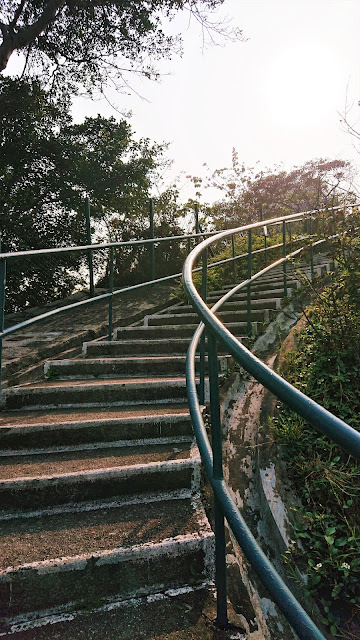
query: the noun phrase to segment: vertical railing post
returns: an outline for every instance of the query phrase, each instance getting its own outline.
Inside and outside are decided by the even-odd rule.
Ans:
[[[292,251],[292,223],[290,222],[288,223],[289,241],[289,253],[293,252]]]
[[[235,242],[234,235],[231,236],[232,248],[232,256],[233,260],[232,264],[233,268],[233,283],[236,284],[236,270],[235,251]]]
[[[264,242],[264,246],[265,264],[265,268],[268,264],[268,260],[267,243],[267,238],[268,232],[267,227],[265,224],[263,228]]]
[[[205,344],[206,336],[205,329],[202,333],[200,341],[200,370],[199,393],[199,401],[201,405],[205,405]],[[207,294],[207,273],[208,251],[209,250],[205,249],[202,256],[202,277],[201,294],[204,301],[206,304]]]
[[[220,480],[223,478],[222,458],[222,439],[220,415],[220,402],[218,376],[218,368],[217,345],[216,340],[213,335],[209,332],[208,337],[208,348],[211,414],[211,425],[213,460],[213,478]],[[215,572],[217,596],[217,617],[216,622],[219,627],[226,627],[228,622],[227,615],[226,560],[226,553],[225,530],[224,516],[216,495],[214,495],[215,535]]]
[[[332,210],[333,229],[333,235],[336,235],[336,230],[337,232],[336,225],[336,214],[334,208]]]
[[[4,258],[0,258],[0,331],[2,332],[4,329],[4,322],[5,300],[5,295],[6,273],[6,261]],[[2,356],[3,340],[4,339],[0,338],[0,410],[2,407]],[[1,239],[0,241],[0,253],[1,251]]]
[[[111,341],[112,339],[113,312],[113,298],[114,272],[114,247],[110,247],[109,260],[109,293],[112,295],[109,297],[108,320],[108,340]]]
[[[199,208],[198,203],[195,203],[194,208],[195,226],[195,233],[198,234],[200,233],[199,216]],[[200,241],[199,237],[196,238],[196,243],[198,243]]]
[[[250,228],[248,231],[248,270],[247,268],[248,274],[247,273],[249,282],[247,286],[247,332],[250,337],[252,334],[251,309],[251,282],[250,280],[252,276],[252,231]]]
[[[312,237],[313,227],[313,219],[311,214],[309,217],[309,224],[310,244],[310,258],[311,276],[311,280],[313,280],[314,274],[314,266],[313,245],[313,241]]]
[[[89,199],[90,198],[86,197],[85,204],[86,229],[87,235],[87,244],[90,245],[92,244],[91,235],[90,212],[90,204]],[[90,248],[88,252],[89,278],[90,276],[90,297],[94,297],[95,292],[94,291],[94,281],[93,262],[93,258],[92,251]]]
[[[283,263],[283,279],[284,297],[287,297],[287,265],[285,260]],[[286,256],[286,222],[284,221],[283,220],[282,227],[283,245],[282,249],[283,257],[284,259]]]
[[[191,239],[189,236],[187,239],[187,252],[188,256],[191,250]]]
[[[152,197],[149,201],[149,218],[150,222],[149,229],[150,238],[153,239],[154,237],[154,215],[153,204],[153,200]],[[151,270],[151,280],[155,280],[155,246],[154,242],[151,242],[150,245]]]

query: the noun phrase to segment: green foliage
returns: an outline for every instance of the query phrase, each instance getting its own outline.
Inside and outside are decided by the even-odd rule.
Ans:
[[[360,507],[360,469],[358,463],[338,446],[319,433],[284,405],[280,405],[273,420],[274,430],[283,455],[287,461],[287,471],[302,500],[302,524],[295,525],[295,537],[302,544],[289,550],[288,557],[298,562],[307,576],[306,592],[324,600],[329,613],[327,600],[346,601],[360,607],[360,530],[358,518]],[[355,428],[359,428],[358,419],[360,408],[360,296],[360,240],[353,237],[353,230],[348,229],[331,249],[339,265],[339,273],[332,273],[306,312],[308,323],[297,335],[296,348],[287,355],[282,375],[300,390]],[[336,633],[336,621],[331,619],[331,612],[325,617],[332,634]]]
[[[164,18],[172,18],[179,10],[186,10],[200,22],[205,30],[221,30],[226,36],[226,30],[219,25],[212,25],[207,18],[207,10],[211,10],[222,4],[223,0],[139,0],[135,2],[110,0],[34,0],[30,2],[19,2],[12,0],[2,0],[0,8],[0,71],[5,69],[13,51],[23,52],[26,57],[25,73],[33,76],[34,72],[51,86],[52,90],[76,92],[83,85],[92,94],[110,79],[115,83],[125,84],[123,77],[130,72],[156,78],[157,74],[151,61],[181,52],[181,41],[179,37],[166,35],[163,30]]]
[[[310,161],[287,172],[279,168],[262,170],[255,167],[246,167],[239,159],[238,153],[233,149],[231,167],[219,169],[209,173],[207,179],[192,178],[200,196],[200,186],[215,188],[221,192],[223,198],[208,208],[208,215],[212,220],[216,229],[232,228],[259,220],[282,216],[302,211],[308,211],[345,202],[355,202],[351,189],[354,176],[354,169],[349,161],[320,159]]]
[[[130,125],[122,119],[119,123],[113,118],[86,118],[83,124],[76,125],[71,122],[68,102],[56,101],[35,82],[16,81],[6,78],[0,80],[0,205],[1,213],[0,228],[3,252],[86,244],[84,196],[89,193],[93,203],[92,218],[102,222],[114,239],[122,239],[122,235],[139,238],[143,229],[148,225],[148,202],[151,179],[156,168],[161,165],[164,147],[150,144],[149,140],[133,141]],[[86,266],[86,255],[68,254],[64,257],[51,259],[13,261],[8,265],[7,282],[7,311],[17,310],[63,297],[82,284]]]
[[[151,273],[150,245],[123,248],[115,251],[114,282],[117,287],[135,284],[148,280]],[[178,191],[174,188],[169,188],[158,196],[153,198],[154,220],[154,233],[155,237],[175,236],[184,234],[181,224],[183,211],[178,199]],[[146,198],[132,214],[114,214],[107,217],[107,224],[112,240],[121,241],[137,240],[141,238],[146,239],[150,237],[149,222],[149,202]],[[185,241],[171,240],[155,245],[155,272],[156,278],[164,277],[176,273],[181,273],[183,263],[185,259],[187,245]],[[108,272],[100,281],[101,286],[108,284]]]

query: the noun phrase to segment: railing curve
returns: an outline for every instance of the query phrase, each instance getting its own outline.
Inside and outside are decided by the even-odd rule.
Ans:
[[[217,621],[220,626],[227,626],[225,541],[224,517],[248,560],[264,585],[301,640],[325,640],[323,634],[307,614],[263,552],[245,522],[223,478],[222,459],[222,442],[220,418],[217,354],[217,341],[221,342],[240,365],[275,395],[317,429],[335,441],[355,457],[360,458],[360,433],[338,418],[291,385],[252,354],[222,323],[214,314],[235,293],[247,287],[249,292],[251,282],[283,263],[284,273],[284,288],[286,288],[286,262],[303,251],[302,247],[288,254],[284,250],[282,259],[277,260],[254,275],[248,273],[249,277],[224,295],[216,304],[209,308],[196,289],[192,275],[195,263],[203,254],[203,278],[206,278],[207,249],[215,242],[245,232],[250,233],[249,244],[251,248],[251,230],[281,223],[285,234],[285,225],[290,222],[300,220],[319,212],[305,212],[300,214],[277,218],[221,232],[197,245],[188,256],[183,269],[183,285],[188,298],[201,320],[188,349],[186,377],[189,407],[197,442],[206,473],[214,493],[216,577],[217,601]],[[199,343],[204,347],[204,332],[206,328],[208,338],[209,384],[210,390],[212,447],[210,443],[202,416],[201,403],[198,398],[195,369],[195,356]],[[327,239],[310,242],[311,260],[313,247],[324,243]],[[201,389],[204,379],[204,372],[200,379],[200,393],[204,402],[204,395]],[[206,299],[206,286],[203,279],[202,292]]]

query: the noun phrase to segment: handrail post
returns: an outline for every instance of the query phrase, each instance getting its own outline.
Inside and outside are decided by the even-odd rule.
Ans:
[[[150,238],[154,239],[154,219],[153,200],[154,199],[150,198],[149,203],[149,215],[150,223],[149,230]],[[155,280],[155,244],[153,241],[150,245],[151,270],[151,280]]]
[[[247,332],[250,337],[252,334],[251,311],[251,281],[248,282],[247,289]],[[250,280],[252,276],[252,231],[250,228],[248,231],[248,280]]]
[[[112,295],[109,297],[108,320],[108,340],[111,341],[112,339],[113,312],[113,296],[114,270],[114,247],[110,247],[109,262],[109,292]]]
[[[233,283],[236,284],[236,270],[235,251],[235,244],[234,235],[231,236],[232,246],[232,253],[233,263],[232,261],[233,269]]]
[[[265,224],[263,228],[264,242],[264,248],[265,264],[265,268],[268,264],[268,260],[267,241],[267,236],[268,234],[267,227]]]
[[[218,367],[217,344],[216,340],[213,335],[209,331],[208,339],[209,376],[210,384],[211,418],[212,448],[213,452],[213,475],[214,479],[223,479],[222,456],[222,439],[220,415],[220,403],[218,377]],[[217,613],[216,624],[220,627],[226,627],[228,622],[227,613],[226,561],[226,553],[225,530],[224,516],[217,498],[214,495],[215,535],[215,570],[217,597]]]
[[[194,207],[195,225],[195,233],[198,234],[200,233],[199,216],[199,208],[198,203],[195,203]],[[199,237],[196,237],[196,243],[200,242],[199,241]]]
[[[200,373],[199,396],[199,401],[201,405],[205,405],[205,331],[203,331],[200,342]],[[202,256],[202,277],[201,294],[204,301],[206,304],[207,294],[207,264],[208,252],[206,248]]]
[[[86,196],[85,203],[86,230],[87,234],[87,244],[90,245],[92,244],[91,235],[90,212],[90,205],[89,198]],[[89,277],[90,277],[90,297],[94,297],[95,294],[94,289],[94,281],[93,262],[92,251],[90,248],[88,251]]]
[[[287,268],[286,261],[284,261],[283,264],[283,279],[284,297],[287,297]],[[287,222],[283,221],[282,226],[283,245],[282,249],[283,257],[284,259],[286,256],[286,223]]]
[[[6,261],[3,257],[0,260],[0,331],[2,332],[4,329],[4,321],[5,299],[5,294],[6,272]],[[4,339],[0,338],[0,410],[2,407],[2,356],[3,340]],[[0,241],[0,252],[1,250],[1,239]]]
[[[312,215],[310,215],[309,219],[309,223],[310,243],[310,256],[311,276],[311,280],[313,280],[314,274],[314,265],[313,246],[312,233],[313,229],[312,220],[313,222]]]
[[[288,223],[289,233],[289,253],[293,252],[292,251],[292,223],[290,222]]]

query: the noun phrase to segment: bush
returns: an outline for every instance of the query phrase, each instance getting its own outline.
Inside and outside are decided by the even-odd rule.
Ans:
[[[350,603],[355,608],[360,606],[360,530],[358,519],[360,508],[360,467],[354,459],[335,444],[317,431],[284,405],[279,405],[273,421],[274,430],[283,455],[287,462],[287,472],[302,500],[303,524],[295,526],[295,536],[302,544],[288,550],[288,561],[295,560],[307,575],[306,592],[323,600],[326,624],[331,627],[331,633],[336,634],[336,621],[329,608],[328,601]],[[282,375],[296,387],[353,427],[359,429],[358,418],[360,411],[360,243],[353,235],[349,228],[331,248],[332,254],[339,266],[338,274],[333,272],[306,311],[307,325],[298,333],[296,348],[286,356]]]

